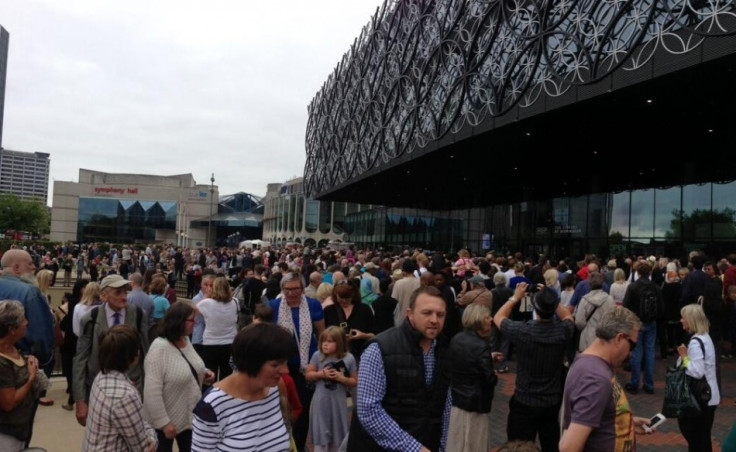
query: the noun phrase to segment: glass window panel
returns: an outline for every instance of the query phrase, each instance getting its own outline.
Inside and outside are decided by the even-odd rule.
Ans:
[[[717,183],[712,184],[713,192],[713,234],[714,238],[736,239],[736,181],[723,184]],[[720,255],[726,255],[727,253]]]
[[[656,238],[680,239],[680,227],[681,186],[665,189],[659,189],[655,190],[655,211],[654,234]]]
[[[288,223],[287,230],[293,233],[295,229],[294,226],[295,220],[296,200],[296,196],[293,195],[289,196],[289,200]]]
[[[334,202],[333,205],[333,231],[338,234],[342,233],[344,229],[344,220],[345,216],[346,206],[344,202]]]
[[[295,231],[299,232],[303,231],[304,209],[304,197],[300,194],[296,196],[295,221]]]
[[[320,202],[319,225],[319,231],[322,233],[329,233],[331,228],[332,212],[332,202],[325,201]]]
[[[610,220],[609,208],[612,202],[611,199],[612,195],[606,193],[590,194],[588,200],[588,219],[587,234],[588,238],[596,238],[607,237],[608,227]]]
[[[636,190],[631,192],[631,233],[631,237],[648,238],[652,236],[654,225],[654,190],[650,189],[644,190]]]
[[[312,233],[316,232],[317,228],[317,224],[319,209],[319,201],[308,199],[306,202],[305,229],[307,232]]]
[[[615,238],[613,237],[629,238],[630,198],[631,193],[628,191],[617,193],[612,195],[612,202],[613,204],[611,209],[612,215],[610,225],[609,237]]]
[[[711,236],[711,225],[710,221],[711,217],[711,184],[703,184],[701,185],[688,185],[683,187],[683,220],[682,218],[683,239],[688,240],[709,240]]]

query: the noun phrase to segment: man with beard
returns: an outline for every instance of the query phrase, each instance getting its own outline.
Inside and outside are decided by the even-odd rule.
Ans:
[[[403,322],[398,326],[382,332],[372,340],[361,356],[356,402],[356,415],[352,420],[347,449],[354,452],[392,450],[429,452],[445,450],[451,405],[448,394],[449,382],[447,341],[441,333],[445,322],[446,304],[438,288],[424,285],[411,294]]]
[[[2,272],[0,276],[0,300],[5,299],[18,300],[23,306],[28,323],[26,335],[16,345],[22,355],[33,355],[37,357],[41,368],[47,367],[53,358],[54,342],[54,319],[47,299],[38,288],[34,273],[35,266],[29,253],[19,249],[11,249],[5,253],[0,261]]]

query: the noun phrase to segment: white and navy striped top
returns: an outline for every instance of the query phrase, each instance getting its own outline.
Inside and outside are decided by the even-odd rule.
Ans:
[[[230,396],[218,388],[213,388],[202,398],[194,409],[192,447],[192,451],[223,451],[286,452],[290,451],[290,437],[284,422],[279,403],[279,389],[273,386],[265,399],[256,401],[247,401]]]

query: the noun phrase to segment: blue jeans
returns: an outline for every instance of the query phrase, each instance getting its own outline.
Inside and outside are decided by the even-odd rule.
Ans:
[[[656,337],[656,321],[642,323],[638,336],[637,344],[631,355],[631,377],[630,384],[635,388],[639,387],[640,376],[642,365],[642,357],[644,357],[644,382],[643,387],[647,390],[653,390],[653,381],[655,345]]]

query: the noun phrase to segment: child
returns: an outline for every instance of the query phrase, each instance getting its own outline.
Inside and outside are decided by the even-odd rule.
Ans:
[[[310,417],[309,434],[314,444],[314,452],[336,452],[348,432],[348,419],[346,393],[345,388],[355,387],[357,383],[357,368],[355,358],[347,351],[344,332],[340,327],[331,326],[320,334],[318,350],[311,359],[305,376],[307,380],[316,382],[316,386],[310,409]]]

